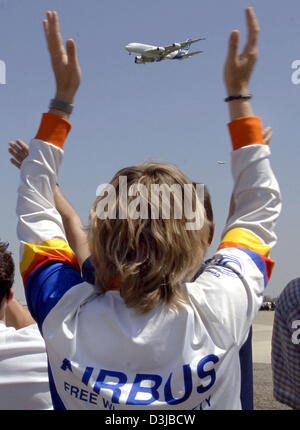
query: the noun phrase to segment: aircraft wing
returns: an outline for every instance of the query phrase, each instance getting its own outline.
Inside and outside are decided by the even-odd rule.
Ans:
[[[180,43],[181,47],[181,49],[183,49],[187,46],[202,40],[205,40],[205,38],[196,38],[198,39],[191,40],[185,41],[187,42]]]
[[[183,55],[179,58],[177,58],[181,60],[186,59],[193,56],[194,55],[205,52],[203,51],[196,51],[186,54]]]
[[[185,48],[190,46],[192,44],[201,40],[203,40],[206,38],[197,38],[199,39],[190,40],[180,43],[175,43],[171,45],[168,46],[158,47],[151,46],[142,53],[143,58],[151,58],[154,60],[159,60],[171,53]]]
[[[166,55],[180,49],[183,49],[188,46],[199,41],[204,40],[206,39],[204,38],[196,38],[198,39],[189,40],[179,43],[175,43],[171,45],[167,46],[164,47]]]

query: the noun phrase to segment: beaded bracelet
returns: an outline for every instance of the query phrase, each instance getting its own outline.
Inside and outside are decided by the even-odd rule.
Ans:
[[[244,100],[248,100],[252,98],[252,95],[248,94],[250,95],[244,95],[230,96],[224,99],[225,102],[230,102],[230,101],[243,99]]]

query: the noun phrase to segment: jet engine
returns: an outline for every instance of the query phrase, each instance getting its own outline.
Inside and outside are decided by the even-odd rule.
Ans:
[[[165,48],[163,47],[158,47],[156,48],[159,53],[163,53],[165,50]]]
[[[136,56],[135,59],[135,63],[138,64],[143,64],[144,62],[142,58],[142,56]]]
[[[181,44],[179,43],[173,43],[173,47],[178,48],[176,49],[180,49],[181,48]]]

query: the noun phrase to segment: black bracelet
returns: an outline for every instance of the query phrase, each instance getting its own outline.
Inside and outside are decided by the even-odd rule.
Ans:
[[[243,99],[244,100],[248,100],[252,98],[252,95],[248,94],[250,95],[244,95],[230,96],[224,99],[225,102],[230,102],[230,101]]]
[[[60,100],[54,99],[53,98],[50,102],[49,109],[56,109],[64,112],[70,114],[72,113],[74,106],[74,105]]]

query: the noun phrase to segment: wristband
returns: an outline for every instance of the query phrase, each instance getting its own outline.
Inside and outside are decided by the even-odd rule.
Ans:
[[[49,109],[56,109],[64,112],[70,114],[72,113],[74,106],[75,105],[59,100],[55,99],[51,99],[49,106]]]
[[[248,100],[252,98],[252,95],[248,94],[250,95],[244,95],[230,96],[224,99],[225,102],[230,102],[230,101],[243,99],[244,100]]]

